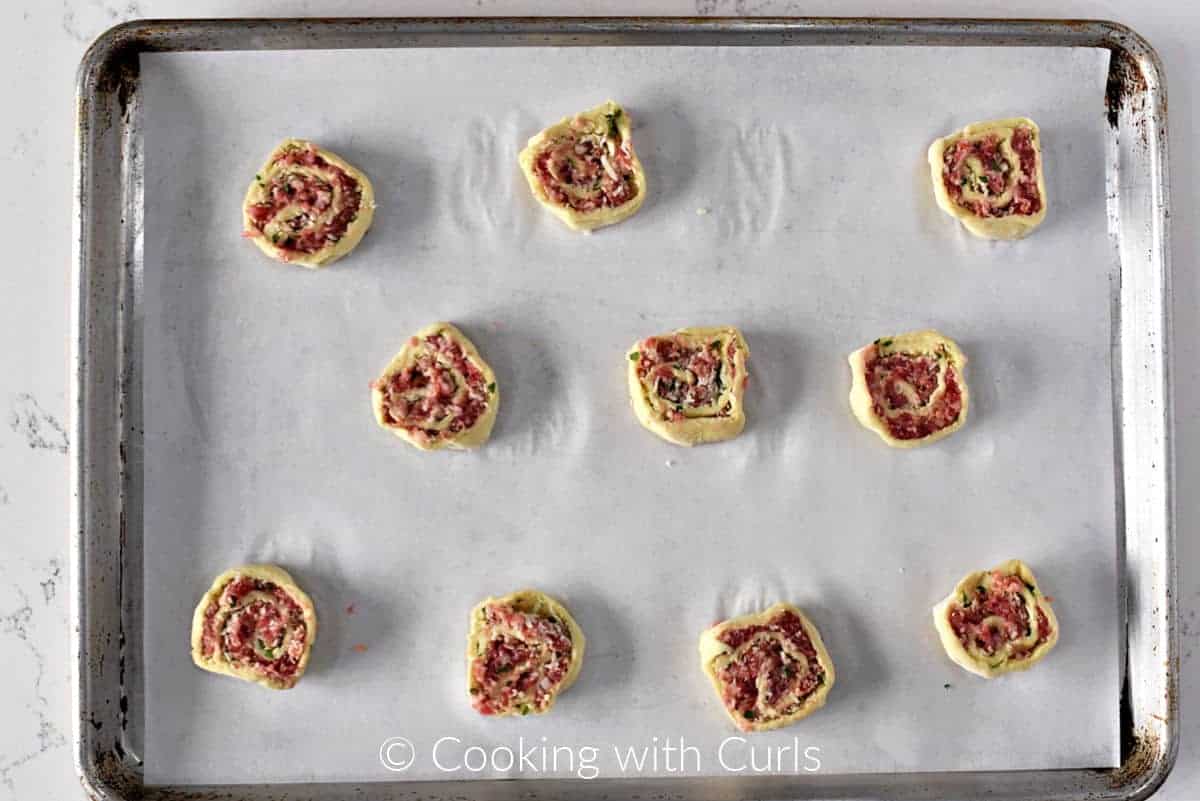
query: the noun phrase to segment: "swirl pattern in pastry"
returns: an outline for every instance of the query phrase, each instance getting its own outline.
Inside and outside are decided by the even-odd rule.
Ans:
[[[1049,599],[1042,593],[1031,569],[1020,560],[1009,560],[988,571],[976,571],[963,578],[949,595],[933,609],[934,623],[945,651],[953,661],[968,671],[985,678],[992,678],[1009,672],[1028,669],[1046,656],[1057,644],[1059,633],[1058,623]]]
[[[955,342],[934,330],[925,330],[878,339],[848,356],[852,372],[852,385],[849,398],[852,411],[862,425],[875,432],[892,447],[909,448],[931,443],[950,435],[965,423],[969,407],[969,393],[963,372],[967,359]]]
[[[564,119],[533,136],[519,155],[518,161],[534,196],[543,206],[573,229],[585,232],[620,222],[634,214],[642,206],[646,191],[646,178],[631,139],[632,124],[628,113],[611,100],[594,108]]]
[[[278,260],[311,268],[323,267],[352,252],[371,225],[375,207],[373,187],[365,175],[340,157],[305,140],[288,139],[275,149],[251,182],[243,203],[243,235],[253,241],[264,253]]]
[[[955,133],[934,141],[927,152],[936,201],[946,213],[959,220],[970,233],[986,239],[1019,239],[1031,233],[1045,218],[1047,203],[1042,160],[1040,131],[1032,119],[1014,118],[972,124]]]
[[[761,613],[738,617],[716,624],[701,635],[699,649],[702,669],[709,678],[729,718],[742,731],[759,731],[779,728],[796,722],[823,706],[835,680],[833,663],[818,631],[799,609],[787,603],[777,603]]]
[[[372,407],[378,424],[419,449],[434,450],[444,448],[467,449],[481,446],[489,437],[495,421],[500,400],[495,374],[466,336],[451,323],[439,322],[426,327],[414,334],[371,386]]]
[[[634,344],[627,353],[627,375],[632,404],[637,418],[645,428],[672,443],[688,446],[730,439],[740,434],[745,425],[743,398],[748,378],[749,348],[741,332],[733,326],[681,329],[671,333],[651,337]]]
[[[559,695],[573,684],[580,672],[585,648],[583,632],[565,607],[553,598],[536,590],[525,589],[500,598],[487,598],[472,610],[467,644],[468,691],[473,707],[483,715],[498,716],[541,714],[550,710]]]
[[[216,578],[197,606],[193,618],[191,649],[194,663],[203,669],[253,682],[272,689],[290,689],[304,674],[317,633],[317,620],[313,603],[287,572],[274,565],[246,565],[228,570]]]

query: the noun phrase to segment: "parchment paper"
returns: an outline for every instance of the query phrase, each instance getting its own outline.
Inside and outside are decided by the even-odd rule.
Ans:
[[[467,747],[597,747],[600,776],[621,775],[612,750],[683,741],[701,754],[685,773],[751,772],[745,747],[718,748],[735,734],[698,666],[696,637],[709,623],[784,599],[802,606],[824,634],[839,674],[827,707],[797,726],[753,737],[749,745],[817,747],[821,772],[1100,767],[1118,764],[1118,616],[1109,345],[1115,256],[1105,232],[1103,94],[1107,55],[1099,50],[802,48],[429,50],[144,56],[146,176],[145,271],[145,596],[147,779],[154,783],[417,779],[547,775],[525,765],[444,772],[431,759],[438,738],[443,768],[460,761]],[[241,196],[263,157],[285,136],[311,137],[367,171],[379,194],[374,227],[352,257],[320,273],[271,262],[239,237]],[[479,598],[531,585],[561,597],[590,639],[583,675],[548,717],[485,720],[470,709],[463,684],[466,613]],[[315,597],[321,626],[309,673],[297,689],[279,694],[194,669],[187,650],[191,610],[216,573],[244,561],[277,561]],[[504,399],[492,442],[475,454],[419,453],[374,425],[366,386],[414,329],[441,318],[461,325],[496,369]],[[626,399],[624,349],[636,339],[685,325],[738,324],[752,347],[747,431],[734,442],[685,450],[640,429]],[[534,204],[516,165],[516,152],[542,125],[612,96],[629,108],[650,185],[647,204],[631,221],[586,237],[570,231]],[[1027,114],[1042,125],[1050,210],[1045,226],[1021,243],[974,240],[934,206],[924,155],[929,142],[969,121]],[[932,325],[956,338],[970,357],[971,420],[961,433],[914,453],[890,450],[849,415],[847,353],[874,337]],[[1064,632],[1056,652],[1034,671],[987,683],[953,666],[938,645],[929,610],[967,572],[1015,556],[1029,561],[1054,599]],[[417,752],[406,772],[389,772],[379,758],[385,739],[403,736]],[[585,753],[568,766],[562,750],[557,775],[578,775]],[[639,772],[679,775],[661,764]]]

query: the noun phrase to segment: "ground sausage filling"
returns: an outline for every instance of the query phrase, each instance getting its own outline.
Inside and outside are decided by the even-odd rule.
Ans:
[[[744,729],[790,715],[798,711],[804,703],[825,681],[826,674],[818,659],[817,652],[799,617],[791,611],[783,611],[768,623],[727,630],[719,637],[720,641],[732,650],[731,654],[719,657],[716,663],[716,674],[722,686],[722,700]]]
[[[888,340],[874,344],[865,361],[866,379],[875,414],[886,426],[890,435],[899,440],[919,440],[954,424],[962,413],[963,401],[960,376],[949,350],[943,346],[931,353],[885,352]]]
[[[414,337],[410,342],[413,352],[411,357],[401,369],[373,383],[372,388],[381,390],[383,418],[387,426],[403,428],[419,439],[428,441],[457,434],[472,427],[486,411],[496,385],[487,383],[483,372],[465,353],[460,344],[444,333],[436,333],[420,339]]]
[[[208,659],[220,652],[224,661],[239,669],[248,669],[260,676],[293,685],[308,641],[308,631],[302,608],[287,591],[272,582],[240,575],[228,583],[217,598],[205,610],[201,642],[201,655]]]
[[[700,417],[728,417],[733,409],[732,389],[738,377],[735,357],[737,345],[733,338],[715,339],[710,342],[691,342],[680,336],[648,337],[630,357],[637,362],[637,373],[651,407],[665,420],[674,421]]]
[[[1017,575],[995,571],[972,590],[966,592],[948,609],[948,620],[953,631],[968,653],[995,667],[1007,661],[1026,659],[1051,637],[1050,623],[1039,603],[1037,589],[1027,584]]]
[[[622,136],[618,121],[622,112],[618,109],[598,122],[580,115],[571,121],[570,129],[547,142],[534,158],[534,171],[547,197],[556,204],[581,212],[618,207],[632,200],[637,195],[632,144]]]
[[[1035,141],[1036,134],[1028,126],[1017,126],[1009,138],[994,134],[958,139],[943,155],[943,182],[947,192],[956,204],[982,218],[994,218],[1012,215],[1033,215],[1041,211],[1043,202],[1038,187],[1038,160]]]
[[[327,161],[313,145],[303,148],[290,148],[278,155],[265,174],[256,175],[256,179],[262,199],[248,204],[246,209],[253,230],[248,235],[267,237],[274,246],[285,253],[313,254],[338,242],[357,218],[362,202],[362,187],[356,179],[340,167]]]
[[[569,629],[559,618],[526,613],[504,604],[489,604],[481,610],[483,629],[482,637],[474,642],[471,658],[469,690],[474,708],[483,715],[540,713],[548,710],[571,666],[573,645]]]

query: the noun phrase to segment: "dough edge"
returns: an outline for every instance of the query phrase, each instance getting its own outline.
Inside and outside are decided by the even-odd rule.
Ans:
[[[481,446],[489,439],[497,416],[500,403],[500,388],[492,368],[483,358],[473,342],[456,326],[448,322],[436,322],[422,328],[409,337],[402,348],[389,362],[379,376],[379,381],[388,378],[398,371],[413,347],[410,343],[412,337],[422,338],[440,332],[445,332],[460,345],[465,355],[479,367],[484,376],[485,383],[495,385],[495,391],[490,394],[489,403],[483,414],[472,427],[453,437],[438,438],[432,442],[421,441],[405,429],[387,425],[383,413],[383,391],[375,386],[371,387],[371,402],[373,414],[378,425],[418,449],[424,451],[434,451],[443,449],[468,450]]]
[[[967,671],[986,679],[990,679],[1012,672],[1027,670],[1043,659],[1057,644],[1059,636],[1059,625],[1051,604],[1046,598],[1031,569],[1022,560],[1010,559],[989,570],[979,570],[968,574],[959,582],[948,596],[932,608],[934,624],[944,650],[951,660]],[[959,599],[962,593],[978,584],[981,578],[995,571],[1018,575],[1022,580],[1035,588],[1039,606],[1045,615],[1051,627],[1051,634],[1043,645],[1033,651],[1029,658],[1013,662],[1009,661],[998,667],[993,667],[972,658],[958,639],[948,621],[949,607]]]
[[[647,187],[644,171],[631,137],[632,126],[629,113],[614,101],[609,100],[591,109],[565,117],[531,137],[518,155],[518,162],[534,197],[539,203],[570,228],[577,231],[586,232],[618,223],[630,217],[640,209],[644,201]],[[547,197],[534,171],[534,158],[541,146],[565,129],[569,129],[572,120],[580,116],[596,119],[602,118],[616,110],[622,111],[618,125],[623,140],[631,143],[633,175],[638,192],[632,200],[618,207],[606,207],[590,212],[579,212],[556,204]]]
[[[968,124],[958,131],[936,140],[930,146],[927,154],[935,198],[938,206],[947,214],[959,220],[968,231],[978,237],[991,240],[1014,240],[1024,238],[1043,222],[1049,203],[1045,190],[1044,165],[1042,154],[1040,129],[1031,119],[1024,117],[1015,117]],[[945,150],[963,137],[976,135],[994,130],[1012,128],[1018,125],[1029,126],[1035,133],[1035,147],[1038,168],[1037,185],[1042,201],[1041,209],[1035,215],[1013,215],[1009,217],[982,219],[957,205],[946,190],[942,180],[943,157]]]
[[[356,248],[372,224],[376,205],[373,186],[365,174],[336,154],[321,147],[310,140],[290,138],[277,145],[259,170],[258,175],[266,173],[283,149],[292,146],[306,147],[312,145],[325,160],[341,168],[358,182],[362,189],[362,201],[357,218],[348,225],[345,235],[332,247],[315,254],[294,254],[284,258],[285,251],[277,247],[254,229],[246,207],[255,199],[256,179],[252,180],[245,195],[242,206],[243,220],[243,231],[255,233],[248,238],[266,255],[277,261],[313,269],[325,267],[347,255]]]
[[[298,585],[290,574],[280,567],[270,564],[246,564],[228,569],[216,577],[197,605],[193,615],[190,650],[194,664],[201,669],[251,682],[273,690],[287,690],[299,683],[305,673],[318,632],[317,618],[314,605],[311,599]],[[209,605],[218,599],[227,584],[239,575],[272,582],[285,590],[301,608],[307,631],[305,649],[297,668],[294,682],[290,685],[276,679],[259,675],[248,669],[240,669],[225,661],[219,650],[210,658],[205,658],[201,651],[205,612]]]
[[[509,605],[521,612],[543,616],[554,616],[564,622],[571,637],[572,645],[572,655],[568,670],[558,688],[553,693],[545,710],[532,712],[532,714],[546,714],[552,710],[560,695],[573,685],[581,672],[586,645],[586,639],[582,630],[568,610],[560,601],[538,590],[527,588],[499,597],[489,596],[474,606],[471,611],[466,650],[466,671],[468,695],[472,685],[471,666],[474,656],[474,644],[482,638],[483,628],[479,614],[487,605],[495,603]],[[521,716],[517,711],[506,711],[493,717]]]
[[[965,373],[967,358],[955,341],[933,329],[925,329],[896,335],[880,337],[880,339],[891,339],[895,349],[911,349],[919,351],[932,351],[937,345],[944,344],[955,358],[962,392],[962,410],[957,420],[951,425],[921,439],[904,440],[893,437],[881,420],[876,417],[866,380],[865,367],[866,353],[874,345],[874,341],[851,353],[848,358],[852,373],[852,385],[849,396],[849,401],[852,412],[861,425],[874,432],[892,448],[911,449],[934,443],[958,431],[967,421],[970,403],[969,385]]]
[[[674,422],[659,419],[645,397],[640,379],[637,374],[637,364],[628,357],[639,350],[643,340],[636,341],[626,352],[627,378],[631,402],[637,419],[644,428],[671,443],[687,447],[729,440],[739,435],[745,428],[744,396],[745,381],[736,381],[733,390],[733,408],[730,415],[724,418],[697,418]],[[737,343],[734,364],[742,376],[748,376],[748,360],[750,353],[746,339],[738,328],[733,326],[683,328],[664,334],[650,335],[654,337],[678,336],[682,335],[703,340],[718,336],[732,335]]]
[[[817,628],[799,608],[786,602],[778,602],[761,612],[744,615],[724,620],[707,629],[701,634],[699,642],[700,665],[715,691],[721,708],[740,731],[765,731],[785,727],[803,719],[824,706],[836,679],[836,674],[833,662]],[[817,654],[818,663],[826,670],[826,681],[809,696],[798,710],[790,715],[762,723],[748,722],[735,716],[725,704],[722,695],[722,686],[712,662],[719,656],[729,652],[728,647],[719,641],[718,637],[728,629],[764,623],[782,611],[789,611],[797,615]]]

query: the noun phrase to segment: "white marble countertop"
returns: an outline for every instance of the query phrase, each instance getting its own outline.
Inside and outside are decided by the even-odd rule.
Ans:
[[[1057,17],[1114,19],[1134,27],[1156,47],[1165,63],[1169,87],[1172,189],[1178,513],[1178,545],[1183,733],[1177,767],[1157,798],[1183,801],[1200,797],[1200,713],[1193,651],[1200,651],[1200,542],[1193,533],[1200,520],[1200,494],[1187,491],[1200,470],[1200,369],[1193,363],[1200,340],[1200,276],[1193,268],[1198,251],[1195,149],[1200,142],[1200,4],[1194,0],[1052,0],[659,0],[612,2],[581,0],[503,2],[499,0],[292,0],[5,0],[0,11],[0,61],[7,75],[0,90],[6,121],[0,127],[0,180],[9,187],[3,202],[7,230],[41,230],[47,237],[14,242],[0,277],[0,342],[0,399],[0,511],[4,544],[0,566],[0,659],[6,679],[0,689],[0,799],[78,799],[82,794],[71,761],[68,614],[66,571],[68,543],[66,402],[74,75],[79,59],[90,40],[118,21],[150,17],[375,15],[630,14]]]

